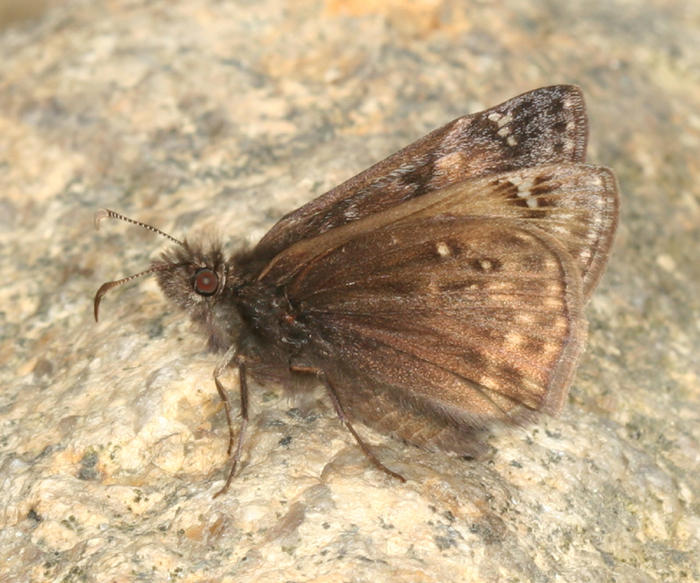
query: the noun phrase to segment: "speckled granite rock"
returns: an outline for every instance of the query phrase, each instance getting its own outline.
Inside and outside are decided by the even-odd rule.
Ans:
[[[395,581],[399,582],[528,581],[698,582],[700,463],[699,311],[700,149],[700,8],[691,2],[588,3],[588,7],[519,1],[502,5],[432,0],[413,2],[152,2],[67,2],[29,21],[18,22],[0,32],[0,385],[0,581]],[[255,242],[280,216],[452,117],[496,103],[523,91],[555,82],[578,82],[586,92],[591,120],[590,158],[617,170],[625,205],[616,248],[607,274],[589,307],[590,341],[563,415],[520,430],[494,429],[491,456],[478,463],[423,452],[366,430],[381,457],[411,479],[405,485],[395,483],[369,466],[319,391],[309,402],[293,403],[277,387],[253,385],[252,422],[243,468],[227,495],[211,500],[226,470],[226,424],[210,376],[215,361],[179,314],[167,313],[154,281],[147,280],[106,297],[99,326],[92,319],[91,297],[100,282],[142,269],[163,244],[151,235],[118,224],[94,233],[92,212],[106,205],[162,227],[174,234],[217,231],[233,245]]]

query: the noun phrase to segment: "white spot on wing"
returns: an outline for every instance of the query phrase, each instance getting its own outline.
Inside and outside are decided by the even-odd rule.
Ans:
[[[498,119],[497,123],[499,127],[502,127],[509,123],[513,120],[511,113],[510,112]]]
[[[531,326],[535,324],[536,320],[535,316],[533,314],[527,312],[523,312],[515,314],[515,323],[520,324],[527,326]]]
[[[526,203],[529,208],[538,208],[538,203],[537,199],[531,196],[531,189],[533,185],[533,178],[526,179],[526,180],[519,176],[513,176],[509,180],[517,189],[516,196],[520,198],[526,199]]]
[[[510,348],[516,348],[523,344],[525,338],[521,333],[511,331],[506,334],[504,338],[504,345]]]

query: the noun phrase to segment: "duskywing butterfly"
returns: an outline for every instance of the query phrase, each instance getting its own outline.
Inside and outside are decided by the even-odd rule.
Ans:
[[[290,383],[298,375],[314,375],[324,385],[336,411],[371,462],[399,480],[405,478],[383,466],[354,429],[355,420],[424,447],[474,454],[477,433],[493,420],[521,420],[533,412],[557,413],[563,405],[586,334],[583,310],[606,265],[618,218],[618,194],[614,175],[606,168],[584,164],[588,124],[581,90],[572,86],[552,86],[531,91],[490,109],[452,121],[283,218],[253,248],[225,257],[220,245],[176,240],[159,230],[109,210],[97,212],[96,221],[106,217],[124,220],[159,233],[175,243],[147,271],[102,285],[93,300],[96,320],[101,299],[109,289],[146,274],[155,274],[163,293],[202,329],[212,350],[224,353],[214,371],[214,380],[226,411],[233,464],[220,494],[228,488],[239,462],[248,418],[248,375]],[[238,370],[242,421],[236,441],[227,392],[218,379],[229,365]]]

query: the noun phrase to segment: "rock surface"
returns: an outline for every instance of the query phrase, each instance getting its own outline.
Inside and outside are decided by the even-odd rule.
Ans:
[[[394,581],[398,582],[531,581],[659,582],[700,580],[700,436],[699,328],[700,244],[700,8],[690,2],[596,2],[578,5],[518,1],[502,4],[434,0],[257,2],[100,0],[39,3],[0,30],[0,416],[0,578],[4,581]],[[277,387],[254,384],[244,464],[229,493],[212,501],[226,471],[226,423],[210,376],[216,361],[182,316],[168,311],[153,279],[107,295],[99,325],[93,322],[91,299],[99,283],[143,269],[163,246],[153,235],[118,223],[93,232],[93,211],[107,206],[163,228],[174,235],[219,233],[232,247],[254,243],[280,216],[453,117],[489,106],[534,87],[564,82],[583,86],[591,120],[589,159],[616,169],[624,205],[614,256],[589,308],[590,340],[562,416],[516,430],[495,427],[489,440],[494,452],[478,463],[425,452],[363,429],[382,459],[411,479],[398,485],[368,464],[320,392],[302,403],[292,401]]]

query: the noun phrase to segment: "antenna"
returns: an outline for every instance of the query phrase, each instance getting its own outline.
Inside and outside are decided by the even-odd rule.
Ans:
[[[181,264],[158,264],[146,270],[123,278],[118,280],[106,282],[99,287],[94,299],[94,317],[97,322],[99,307],[102,297],[111,289],[138,278],[157,272],[164,271],[178,267]],[[109,209],[101,209],[94,214],[95,227],[99,230],[100,222],[108,218],[119,220],[136,225],[162,236],[179,245],[185,247],[182,242],[170,235],[151,225],[135,220]]]
[[[172,236],[153,226],[137,220],[132,219],[114,211],[109,209],[101,209],[95,213],[94,220],[96,229],[99,230],[99,227],[102,220],[109,218],[119,220],[142,227],[143,228],[151,231],[164,237],[181,246],[184,246],[182,242]]]

